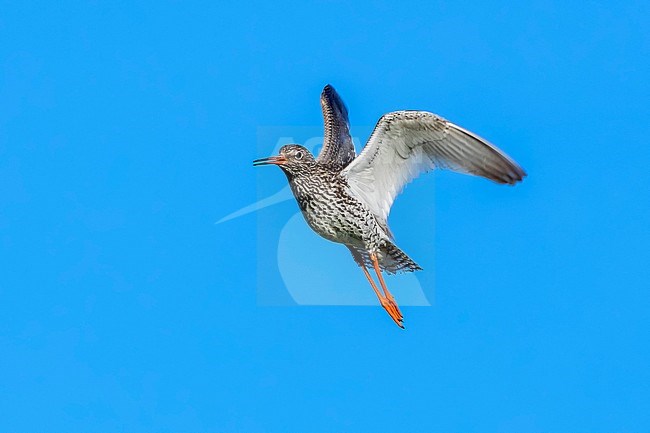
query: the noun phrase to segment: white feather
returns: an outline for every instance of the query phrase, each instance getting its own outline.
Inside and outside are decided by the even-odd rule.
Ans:
[[[521,180],[526,174],[514,161],[490,143],[476,135],[432,113],[421,111],[399,111],[385,114],[378,122],[361,154],[350,163],[341,173],[347,180],[351,193],[366,204],[385,227],[393,203],[396,197],[403,189],[405,185],[418,176],[435,168],[446,168],[459,172],[481,176],[499,183],[513,184]]]

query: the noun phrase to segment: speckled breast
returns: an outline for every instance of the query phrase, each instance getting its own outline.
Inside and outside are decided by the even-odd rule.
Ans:
[[[379,238],[378,224],[369,210],[360,202],[349,194],[346,189],[345,181],[337,176],[321,176],[317,179],[309,178],[297,178],[292,180],[291,188],[308,225],[321,236],[331,241],[361,247]]]

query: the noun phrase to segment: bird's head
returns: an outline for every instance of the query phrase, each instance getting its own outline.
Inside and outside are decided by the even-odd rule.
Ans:
[[[316,162],[314,157],[309,150],[302,146],[297,144],[289,144],[280,148],[279,155],[260,159],[253,161],[254,166],[268,165],[270,164],[277,165],[288,175],[296,175],[312,166]]]

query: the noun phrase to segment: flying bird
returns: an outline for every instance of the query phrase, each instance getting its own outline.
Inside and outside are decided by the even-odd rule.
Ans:
[[[387,221],[393,202],[407,184],[421,174],[439,168],[483,177],[500,184],[514,185],[526,176],[524,170],[503,152],[483,138],[432,113],[424,111],[397,111],[385,114],[379,120],[361,153],[357,156],[350,134],[347,108],[338,94],[330,84],[323,89],[320,99],[324,121],[324,142],[317,158],[303,146],[296,144],[284,145],[278,155],[255,160],[254,166],[273,164],[279,166],[287,177],[291,190],[308,225],[319,235],[328,240],[345,245],[371,285],[381,305],[399,327],[403,328],[403,316],[395,299],[386,286],[382,272],[390,274],[422,270],[419,266],[396,245]],[[381,287],[381,292],[367,269],[372,268]]]

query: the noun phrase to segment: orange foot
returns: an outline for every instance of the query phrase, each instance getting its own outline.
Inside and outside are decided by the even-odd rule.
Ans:
[[[387,301],[396,312],[399,316],[401,320],[403,317],[402,313],[399,307],[391,293],[389,292],[387,293],[386,294],[386,299]]]
[[[382,306],[387,312],[393,320],[400,328],[405,329],[403,323],[403,317],[400,311],[395,302],[383,297],[379,299]]]

